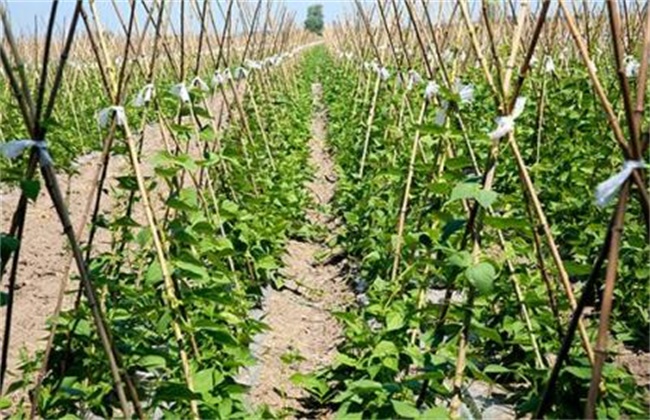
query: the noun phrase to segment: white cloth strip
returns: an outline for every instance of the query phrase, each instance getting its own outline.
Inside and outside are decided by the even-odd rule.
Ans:
[[[378,69],[378,74],[382,81],[385,81],[389,79],[390,77],[390,73],[387,68],[383,67],[382,67]]]
[[[249,59],[246,59],[244,62],[244,66],[248,67],[248,69],[253,70],[259,70],[262,68],[261,64],[257,61]]]
[[[434,122],[437,126],[441,126],[444,125],[446,118],[448,108],[449,104],[447,101],[443,101],[441,105],[441,106],[436,113],[436,117]]]
[[[247,70],[243,67],[238,67],[235,71],[234,76],[236,80],[239,80],[247,78],[249,71]]]
[[[47,149],[47,143],[43,140],[39,141],[28,139],[20,139],[18,140],[14,140],[0,145],[0,154],[9,159],[14,159],[22,154],[25,149],[32,147],[36,148],[41,166],[47,166],[52,165],[53,161]]]
[[[622,169],[617,173],[601,183],[596,187],[595,196],[595,200],[598,207],[602,208],[606,206],[614,197],[623,183],[627,180],[634,170],[645,167],[645,163],[642,161],[625,161]]]
[[[555,70],[555,65],[551,57],[549,56],[545,57],[544,70],[547,73],[553,73]]]
[[[154,84],[146,84],[139,92],[133,102],[133,106],[137,107],[141,107],[145,106],[149,102],[150,102],[153,96],[154,90]]]
[[[429,81],[426,86],[425,89],[424,93],[424,97],[426,100],[430,100],[433,96],[438,94],[440,90],[440,86],[434,81]]]
[[[210,89],[208,85],[199,77],[197,75],[191,82],[191,86],[196,87],[205,92],[208,92]]]
[[[179,83],[171,87],[170,92],[174,95],[178,97],[184,102],[188,102],[190,101],[190,97],[189,92],[185,84],[186,83]]]
[[[97,119],[98,123],[101,128],[105,128],[109,124],[111,116],[115,114],[115,121],[118,126],[124,126],[127,120],[125,112],[123,106],[110,106],[99,111],[97,115]]]
[[[624,60],[624,64],[625,66],[624,71],[627,78],[636,78],[639,72],[640,67],[640,63],[632,56],[627,56]]]
[[[216,70],[213,75],[212,80],[212,85],[214,86],[218,86],[222,85],[225,81],[225,77],[217,70]]]
[[[409,70],[408,73],[408,79],[407,90],[411,91],[413,87],[418,84],[422,83],[423,80],[421,76],[417,71],[413,70]]]
[[[473,102],[474,96],[474,89],[473,85],[469,84],[463,84],[459,81],[455,81],[455,90],[460,97],[460,103],[469,103]]]
[[[500,117],[496,119],[497,124],[497,128],[489,134],[490,138],[493,140],[497,140],[503,137],[509,133],[514,130],[515,121],[522,113],[524,109],[526,101],[526,97],[517,97],[512,113],[509,115]]]

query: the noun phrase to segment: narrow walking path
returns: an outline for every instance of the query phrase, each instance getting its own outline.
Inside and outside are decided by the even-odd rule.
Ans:
[[[332,362],[341,333],[341,329],[331,314],[330,310],[339,309],[352,299],[341,275],[341,268],[333,265],[321,265],[315,257],[327,250],[326,246],[318,243],[292,240],[288,242],[283,274],[287,279],[288,288],[270,291],[264,303],[264,321],[270,328],[258,349],[259,374],[249,393],[251,403],[257,407],[267,406],[280,414],[315,417],[317,413],[306,413],[301,401],[307,394],[291,382],[291,376],[297,372],[306,373]],[[321,101],[322,89],[320,84],[313,84],[312,89],[314,108],[310,146],[310,163],[315,169],[315,177],[307,186],[313,197],[317,208],[308,212],[310,222],[331,231],[335,228],[336,221],[329,218],[322,208],[331,200],[335,189],[335,178],[334,165],[325,147],[326,129],[326,118]]]

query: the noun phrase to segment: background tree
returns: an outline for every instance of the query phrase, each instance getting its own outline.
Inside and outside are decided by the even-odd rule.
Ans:
[[[319,35],[322,35],[323,25],[324,27],[322,5],[316,4],[308,7],[307,13],[307,17],[304,24],[305,28],[310,31]]]

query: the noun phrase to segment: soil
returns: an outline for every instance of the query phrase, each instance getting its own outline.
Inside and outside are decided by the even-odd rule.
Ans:
[[[341,309],[355,300],[342,278],[341,265],[328,265],[317,262],[316,256],[330,250],[320,243],[291,240],[287,245],[283,274],[288,280],[287,287],[280,290],[268,290],[263,306],[263,319],[270,329],[254,348],[258,362],[257,372],[248,376],[253,376],[249,398],[250,403],[256,407],[266,406],[274,412],[293,417],[319,418],[328,417],[329,413],[309,411],[305,404],[306,392],[291,382],[291,376],[296,373],[308,373],[332,362],[342,333],[341,327],[331,314],[332,310]],[[312,122],[312,137],[310,141],[310,163],[315,169],[315,177],[307,186],[318,208],[308,212],[309,221],[330,231],[336,227],[337,221],[329,217],[323,209],[332,198],[335,188],[335,177],[334,166],[325,146],[326,128],[326,116],[321,104],[321,84],[314,84],[312,88],[315,110]]]

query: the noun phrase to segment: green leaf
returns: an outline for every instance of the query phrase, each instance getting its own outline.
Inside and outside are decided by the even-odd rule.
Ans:
[[[203,393],[207,393],[211,391],[214,387],[214,368],[210,368],[197,372],[194,376],[194,388],[196,392]]]
[[[231,415],[233,406],[233,403],[231,399],[227,398],[226,398],[219,403],[218,407],[219,415],[221,419],[229,419]]]
[[[565,261],[565,267],[569,275],[574,276],[580,276],[589,275],[592,269],[590,265],[584,264],[580,264],[570,261]]]
[[[196,116],[197,116],[208,119],[212,118],[208,111],[205,108],[201,107],[197,107],[195,106],[193,110]]]
[[[377,344],[373,351],[373,356],[381,358],[389,356],[398,354],[397,348],[393,342],[388,341],[384,340]]]
[[[392,311],[387,314],[386,323],[387,331],[392,331],[397,330],[403,327],[404,323],[404,316],[401,312],[397,311]]]
[[[223,345],[232,346],[237,346],[238,342],[236,338],[227,330],[227,328],[213,321],[205,319],[202,319],[195,322],[194,326],[196,330],[204,330],[209,331],[209,335],[213,337],[217,342]]]
[[[157,355],[147,355],[140,358],[137,363],[140,366],[144,368],[166,368],[166,360],[164,357]]]
[[[455,186],[452,191],[449,201],[452,201],[466,199],[475,198],[480,189],[479,185],[475,183],[460,183]]]
[[[155,285],[163,280],[163,275],[161,267],[158,260],[154,260],[149,266],[145,275],[145,285]]]
[[[491,292],[496,274],[494,267],[490,264],[486,262],[482,262],[466,269],[465,274],[470,284],[483,294],[487,294]]]
[[[449,415],[447,411],[444,407],[432,407],[423,412],[419,418],[421,420],[429,420],[448,419]]]
[[[492,205],[498,196],[497,192],[482,189],[480,185],[476,183],[459,183],[453,189],[449,201],[451,202],[456,200],[471,199],[475,199],[482,207],[486,208]]]
[[[494,329],[490,328],[475,321],[472,321],[471,330],[480,337],[486,338],[491,340],[497,343],[502,344],[503,342],[501,337],[498,331]]]
[[[490,364],[483,369],[483,373],[507,373],[511,372],[511,370],[505,367],[500,365]]]
[[[591,368],[587,367],[570,366],[565,368],[566,371],[580,379],[587,380],[591,379]]]
[[[207,279],[210,276],[206,268],[190,262],[177,260],[173,264],[179,269],[195,278]]]
[[[128,176],[124,176],[116,177],[116,179],[120,188],[130,191],[137,191],[139,187],[138,186],[137,180],[135,176],[127,175]]]
[[[20,186],[25,195],[29,200],[34,201],[36,200],[39,194],[40,190],[40,183],[37,179],[33,179],[29,180],[25,179],[25,180],[21,181]]]
[[[6,409],[10,407],[11,407],[12,403],[10,399],[7,397],[1,397],[0,400],[0,410]]]
[[[349,356],[342,353],[337,353],[335,356],[335,360],[338,365],[344,365],[354,367],[356,367],[358,364],[357,360]]]
[[[391,402],[394,409],[397,415],[401,418],[408,418],[410,419],[415,418],[419,418],[420,414],[419,410],[413,405],[409,403],[401,401],[396,400],[392,400]]]
[[[298,372],[294,374],[289,378],[291,382],[296,385],[304,388],[320,397],[324,396],[329,389],[327,382],[318,378],[313,374],[303,374]]]
[[[3,233],[0,233],[0,261],[6,261],[15,250],[17,249],[19,242],[15,237],[7,235]]]
[[[467,251],[463,251],[457,252],[455,251],[449,256],[448,261],[449,265],[458,267],[462,268],[466,268],[470,266],[472,262],[471,254]]]
[[[483,222],[485,225],[493,227],[499,229],[515,229],[526,233],[530,232],[529,222],[527,220],[510,217],[500,217],[484,215]]]
[[[482,207],[487,208],[491,206],[496,200],[498,196],[497,193],[491,190],[481,190],[477,193],[475,198]]]
[[[258,268],[264,270],[273,270],[279,268],[274,258],[270,255],[266,255],[256,262],[257,269]]]
[[[237,204],[229,200],[224,200],[221,204],[221,208],[222,216],[236,216],[239,210]]]
[[[215,241],[215,246],[218,251],[222,251],[226,250],[230,251],[234,250],[234,247],[232,243],[228,238],[222,237],[217,237]]]
[[[381,383],[375,381],[364,379],[362,379],[351,383],[348,388],[359,393],[366,393],[378,391],[382,390],[383,388]]]
[[[185,384],[179,383],[167,382],[162,384],[156,391],[155,400],[160,401],[182,401],[194,399],[200,399],[200,395],[196,393],[189,390]]]

